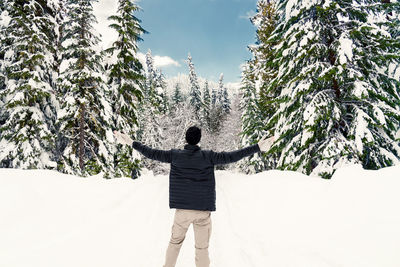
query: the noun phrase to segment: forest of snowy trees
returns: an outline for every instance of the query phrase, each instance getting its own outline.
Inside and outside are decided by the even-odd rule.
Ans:
[[[0,167],[25,168],[48,168],[84,176],[91,175],[102,172],[108,177],[133,175],[140,165],[138,159],[132,158],[132,149],[127,147],[118,147],[114,142],[112,130],[117,129],[132,134],[136,133],[138,122],[138,104],[143,97],[143,83],[145,79],[142,66],[136,55],[138,49],[137,44],[144,32],[137,18],[131,15],[139,8],[130,1],[119,1],[118,13],[109,18],[110,26],[117,31],[118,37],[110,48],[104,51],[99,49],[100,38],[93,28],[96,18],[93,13],[92,1],[86,0],[54,1],[10,1],[6,0],[1,8],[0,27],[1,34],[0,61],[1,86],[0,91],[0,148]]]
[[[173,79],[168,79],[156,68],[150,49],[146,54],[145,63],[138,59],[138,45],[146,31],[135,14],[140,8],[131,0],[120,0],[117,13],[109,17],[109,26],[118,34],[110,48],[104,50],[99,47],[100,37],[93,28],[96,21],[91,0],[29,0],[17,1],[5,0],[0,3],[0,168],[26,168],[55,169],[62,172],[86,176],[103,172],[106,177],[138,177],[143,166],[157,173],[166,173],[168,165],[140,158],[130,147],[114,143],[113,130],[124,132],[147,145],[160,149],[183,148],[185,130],[192,125],[201,126],[203,136],[200,144],[203,149],[232,150],[255,143],[263,136],[275,136],[275,142],[267,153],[258,153],[234,165],[218,168],[238,168],[247,174],[271,169],[292,170],[329,178],[338,167],[348,163],[358,163],[369,169],[375,169],[396,164],[400,161],[400,29],[400,2],[385,0],[344,1],[284,0],[278,1],[258,0],[256,13],[250,20],[256,28],[256,42],[248,47],[253,56],[243,66],[240,92],[230,92],[221,73],[218,82],[208,81],[196,75],[195,62],[189,53],[187,60],[187,83],[173,82],[172,88],[167,88]]]
[[[329,178],[338,167],[348,163],[362,164],[365,169],[376,169],[397,164],[400,158],[399,136],[400,114],[400,23],[400,1],[325,1],[295,0],[271,2],[259,0],[256,14],[251,21],[257,28],[257,43],[249,47],[253,55],[244,68],[242,81],[243,101],[243,126],[242,145],[254,143],[264,134],[274,135],[276,140],[270,151],[262,156],[249,159],[243,166],[244,170],[257,172],[270,168],[285,170],[293,170]]]
[[[120,0],[117,14],[109,17],[109,25],[118,35],[112,46],[104,50],[99,48],[100,37],[92,26],[97,22],[93,12],[93,1],[87,0],[50,1],[29,0],[25,1],[6,1],[1,3],[0,28],[1,34],[0,61],[0,167],[29,169],[34,168],[56,169],[62,172],[86,176],[103,172],[106,177],[138,177],[143,166],[158,173],[166,170],[165,165],[147,160],[140,161],[138,155],[130,147],[114,143],[113,130],[121,131],[150,146],[157,148],[184,147],[184,130],[195,123],[203,128],[203,145],[216,143],[218,134],[231,109],[229,96],[221,74],[218,88],[210,88],[207,81],[204,88],[200,87],[191,56],[188,56],[189,92],[177,82],[173,93],[167,94],[166,80],[160,69],[155,69],[151,50],[147,52],[145,62],[140,62],[138,55],[138,44],[145,32],[135,14],[140,8],[132,1]]]

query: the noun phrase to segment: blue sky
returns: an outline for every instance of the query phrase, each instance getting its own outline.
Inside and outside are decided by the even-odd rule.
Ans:
[[[143,10],[136,14],[142,21],[142,26],[150,33],[143,36],[144,41],[139,44],[141,53],[146,53],[148,49],[152,49],[152,54],[157,57],[156,63],[168,77],[174,76],[178,73],[188,73],[186,60],[188,53],[191,53],[197,74],[211,80],[217,81],[220,73],[224,73],[225,82],[240,82],[240,67],[251,55],[246,46],[255,42],[255,28],[250,22],[248,17],[255,12],[257,0],[142,0],[137,2]],[[99,21],[99,26],[106,24],[105,18],[115,9],[117,1],[100,0],[95,8]],[[108,36],[108,30],[104,29],[102,34]]]

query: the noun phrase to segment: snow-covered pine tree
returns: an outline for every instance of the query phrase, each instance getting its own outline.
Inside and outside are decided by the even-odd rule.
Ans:
[[[139,102],[142,101],[145,78],[143,67],[139,60],[137,55],[138,49],[138,42],[142,40],[141,35],[147,32],[140,26],[140,21],[134,14],[140,9],[135,3],[130,0],[119,0],[119,4],[117,14],[109,17],[112,22],[109,26],[115,30],[118,34],[117,40],[106,51],[113,61],[108,68],[108,75],[109,79],[108,83],[111,87],[112,126],[118,131],[126,133],[135,138],[138,127],[138,110]],[[117,144],[114,156],[115,174],[117,177],[124,176],[131,176],[135,178],[138,176],[140,169],[139,163],[140,159],[132,155],[132,146]]]
[[[223,73],[221,73],[219,79],[218,86],[218,90],[216,98],[216,103],[217,105],[221,105],[222,107],[223,99],[224,85],[223,81],[224,77]]]
[[[0,3],[0,140],[1,138],[1,127],[6,121],[8,116],[6,110],[5,104],[5,100],[3,97],[2,91],[5,90],[6,86],[7,75],[6,70],[7,61],[5,59],[5,52],[7,51],[6,47],[7,47],[12,43],[12,39],[8,38],[7,31],[11,18],[10,15],[10,11],[12,7],[12,2],[9,0],[5,0]],[[2,166],[0,161],[0,167]]]
[[[215,87],[213,87],[211,91],[212,91],[211,94],[211,105],[214,106],[216,105],[217,101],[217,91]]]
[[[384,14],[385,14],[387,21],[385,21],[385,23],[389,23],[390,25],[388,32],[390,33],[393,39],[398,40],[400,39],[400,13],[399,6],[397,5],[392,5],[390,4],[391,0],[382,0],[382,2],[385,2],[382,6]],[[389,77],[390,77],[395,80],[400,81],[400,65],[397,60],[392,60],[388,62],[388,69],[387,69]],[[397,134],[397,138],[400,138],[400,125],[398,128]],[[389,6],[387,7],[386,8],[386,4],[389,3]]]
[[[231,109],[230,104],[231,106],[231,102],[229,98],[228,91],[227,87],[224,87],[222,97],[222,108],[225,113],[229,113]]]
[[[162,82],[160,83],[159,75],[157,75],[158,71],[154,66],[154,62],[150,49],[146,54],[146,66],[147,70],[146,77],[146,84],[144,92],[144,99],[139,106],[139,124],[138,139],[143,143],[152,147],[160,149],[162,141],[164,137],[163,130],[161,123],[165,115],[163,111],[164,102],[165,100],[163,96],[164,91],[162,87]],[[156,171],[159,163],[144,157],[142,161],[146,168]]]
[[[201,96],[200,87],[198,81],[197,74],[195,73],[194,64],[193,64],[191,56],[189,52],[188,57],[189,74],[190,84],[190,91],[189,95],[190,103],[193,109],[194,114],[197,119],[199,124],[201,125],[202,121],[202,119],[201,108],[203,104],[201,100]]]
[[[386,28],[388,33],[391,35],[394,40],[400,40],[400,11],[398,5],[393,5],[390,3],[395,1],[388,0],[381,0],[382,4],[378,6],[381,7],[368,19],[376,21],[376,24],[380,27]],[[396,80],[400,80],[400,65],[398,65],[396,60],[387,60],[387,69],[388,75],[392,78]],[[400,136],[400,126],[399,128],[399,138]],[[389,27],[387,26],[389,23]]]
[[[53,89],[57,94],[58,90],[58,82],[59,70],[62,60],[62,47],[61,45],[63,33],[63,27],[65,16],[66,18],[65,1],[63,0],[56,0],[54,1],[47,1],[47,5],[44,10],[50,17],[52,21],[52,28],[47,34],[49,35],[52,42],[52,47],[53,47],[51,56],[53,57],[53,63],[52,68],[49,74],[51,83],[50,84]],[[60,99],[56,99],[53,101],[57,101]],[[57,103],[57,111],[58,107],[59,103]],[[54,96],[57,97],[57,95]]]
[[[2,1],[0,4],[0,92],[5,89],[5,82],[6,78],[5,75],[5,71],[3,67],[4,62],[5,46],[8,45],[8,39],[6,33],[6,29],[9,23],[11,18],[9,15],[9,10],[6,9],[7,1]],[[0,115],[1,117],[1,110],[3,110],[2,106],[4,103],[3,104],[1,97],[0,100]],[[0,117],[0,125],[2,125],[3,121]]]
[[[214,105],[211,105],[210,113],[210,117],[209,130],[212,134],[215,134],[219,132],[220,130],[226,114],[223,110],[221,105],[216,105],[218,104]]]
[[[152,106],[156,107],[156,113],[163,113],[164,108],[163,107],[164,98],[163,95],[164,91],[162,87],[164,82],[163,81],[163,77],[159,75],[159,70],[155,69],[154,62],[150,48],[146,54],[146,64],[147,70],[145,91],[144,89],[145,100],[150,102],[148,104],[152,105]]]
[[[51,95],[51,100],[54,112],[54,114],[51,118],[53,127],[52,133],[54,134],[55,142],[54,157],[56,160],[60,158],[62,154],[62,148],[64,144],[61,143],[62,137],[62,133],[59,132],[57,121],[58,112],[60,109],[60,104],[63,100],[64,95],[62,94],[62,90],[59,83],[60,67],[62,63],[63,48],[61,44],[62,42],[64,33],[63,26],[65,23],[66,13],[65,2],[67,1],[61,0],[54,1],[47,1],[48,6],[49,4],[50,9],[46,9],[51,16],[54,26],[49,32],[52,42],[53,51],[52,55],[53,59],[52,69],[49,74],[50,80],[50,85],[55,93]]]
[[[5,1],[1,15],[1,32],[2,30],[0,53],[3,57],[0,65],[4,87],[0,92],[1,106],[0,117],[3,122],[0,126],[0,166],[16,168],[54,168],[56,164],[52,157],[55,140],[52,131],[54,129],[53,120],[55,116],[55,108],[52,101],[54,94],[51,84],[51,77],[53,60],[52,56],[53,50],[52,30],[55,26],[51,16],[54,6],[50,6],[45,2],[33,0],[27,1]]]
[[[227,87],[225,86],[223,81],[224,77],[223,73],[221,73],[220,76],[218,86],[218,90],[216,98],[216,105],[222,106],[221,107],[224,113],[229,113],[230,109],[230,101],[227,90]]]
[[[202,100],[203,104],[202,109],[202,113],[203,113],[202,117],[204,121],[203,122],[203,126],[204,124],[207,128],[208,130],[210,127],[210,115],[211,103],[211,99],[209,89],[209,84],[207,80],[206,79],[205,83],[202,96],[203,99]]]
[[[349,98],[357,103],[350,105],[356,115],[351,122],[351,138],[354,138],[356,149],[364,168],[371,169],[376,169],[400,163],[400,137],[396,136],[400,127],[400,73],[395,76],[387,72],[387,68],[391,63],[400,67],[400,48],[399,23],[400,1],[394,1],[387,4],[376,4],[376,1],[367,1],[368,11],[353,3],[349,17],[357,15],[358,19],[356,24],[359,34],[350,27],[346,28],[353,43],[354,53],[354,66],[349,65],[355,79],[352,90],[348,94]],[[382,15],[382,9],[397,15],[392,18]],[[369,16],[370,25],[366,26],[364,17]],[[345,48],[348,44],[341,39],[341,46]],[[338,62],[347,64],[346,60],[342,60],[342,53]],[[340,22],[348,23],[346,18],[339,18]],[[358,129],[364,122],[367,129]],[[370,13],[380,15],[378,18]],[[360,14],[361,10],[365,14]]]
[[[242,113],[241,118],[242,125],[241,129],[240,138],[241,147],[245,147],[257,143],[264,134],[265,136],[264,127],[265,127],[264,122],[265,118],[263,117],[260,109],[256,87],[256,79],[254,61],[249,61],[244,66],[242,74],[242,78],[240,92],[241,98],[240,105],[240,109]],[[239,166],[242,171],[246,173],[256,173],[265,170],[267,167],[267,162],[261,157],[257,153],[241,161]]]
[[[329,178],[338,167],[347,162],[362,163],[364,167],[374,169],[399,163],[400,148],[395,136],[400,121],[399,102],[399,81],[395,80],[382,70],[389,61],[399,64],[399,40],[392,38],[388,32],[391,27],[390,23],[383,22],[385,27],[370,19],[372,14],[377,12],[381,4],[371,0],[363,1],[362,5],[352,1],[318,2],[311,3],[305,0],[279,2],[277,11],[279,19],[275,33],[270,41],[283,40],[275,49],[276,59],[274,63],[278,68],[278,74],[269,84],[267,90],[273,92],[283,87],[278,100],[280,106],[270,121],[277,121],[275,128],[276,141],[272,149],[280,154],[277,168],[300,171],[309,174],[316,174]],[[400,2],[388,4],[393,8],[398,8]]]
[[[154,85],[156,78],[156,71],[154,66],[154,62],[151,50],[149,48],[146,54],[146,70],[147,68],[146,75],[146,79],[145,94],[149,95],[149,92],[150,88],[154,87]]]
[[[63,155],[59,162],[59,169],[64,172],[78,174],[82,176],[92,175],[102,172],[108,177],[114,175],[114,160],[113,156],[114,140],[112,130],[112,113],[109,97],[110,93],[105,81],[102,54],[97,50],[99,39],[93,28],[96,19],[93,13],[92,0],[68,0],[66,7],[68,11],[64,27],[63,52],[64,66],[61,70],[60,81],[63,87],[64,101],[58,116],[59,131],[64,134],[62,143],[64,143]]]
[[[175,106],[176,106],[183,102],[183,96],[181,91],[181,87],[179,83],[176,83],[175,86],[172,98],[171,97],[172,103],[171,108],[175,108]]]
[[[213,87],[211,97],[211,106],[209,114],[209,125],[208,127],[211,134],[215,134],[219,132],[221,128],[223,122],[225,118],[227,113],[226,113],[223,105],[224,95],[224,87],[225,87],[223,83],[223,74],[221,73],[219,80],[218,86],[218,90]]]
[[[253,53],[253,58],[247,64],[242,75],[242,88],[243,100],[241,104],[243,111],[242,115],[243,125],[241,136],[241,145],[244,147],[256,143],[265,135],[269,136],[273,135],[276,123],[265,124],[268,120],[276,111],[279,106],[275,98],[279,96],[279,92],[271,92],[266,90],[272,78],[276,75],[276,71],[272,66],[274,56],[272,47],[277,44],[268,41],[275,28],[277,17],[276,19],[275,3],[271,1],[261,0],[257,2],[257,9],[256,13],[251,19],[252,24],[257,27],[256,34],[256,44],[249,46],[249,50]],[[242,161],[240,167],[244,172],[260,172],[266,169],[274,168],[277,156],[273,154],[262,153],[261,155],[254,155]]]
[[[251,19],[252,24],[257,27],[256,34],[256,44],[249,46],[249,49],[253,55],[254,72],[256,84],[256,89],[258,97],[260,108],[264,118],[267,119],[275,113],[278,105],[274,100],[279,96],[281,90],[271,91],[267,91],[268,85],[275,76],[277,71],[275,66],[273,66],[273,60],[275,57],[273,47],[277,45],[277,43],[270,40],[272,34],[276,27],[277,17],[275,6],[275,2],[271,1],[261,0],[257,4],[257,12]],[[267,126],[266,129],[273,134],[273,130]]]
[[[167,95],[166,88],[166,84],[164,75],[163,75],[161,70],[157,70],[156,75],[156,80],[155,87],[158,95],[160,95],[162,99],[162,101],[160,104],[160,111],[163,115],[164,114],[168,113],[170,107],[169,106],[168,93]]]

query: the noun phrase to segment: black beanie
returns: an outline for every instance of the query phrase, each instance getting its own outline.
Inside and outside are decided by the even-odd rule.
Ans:
[[[201,129],[195,126],[191,126],[193,127],[189,127],[186,132],[186,139],[187,143],[191,145],[195,145],[198,144],[201,138]]]

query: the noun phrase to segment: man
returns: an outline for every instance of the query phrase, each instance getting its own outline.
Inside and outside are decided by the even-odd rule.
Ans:
[[[153,149],[138,142],[134,141],[128,136],[118,132],[114,132],[117,142],[124,144],[130,145],[147,157],[154,160],[170,163],[169,188],[169,206],[176,209],[170,242],[167,249],[165,263],[164,267],[174,267],[188,228],[193,223],[194,234],[195,238],[195,262],[197,267],[208,267],[210,263],[208,249],[211,232],[211,212],[216,210],[215,202],[216,198],[214,168],[215,165],[232,163],[258,152],[268,150],[274,140],[272,137],[268,139],[262,138],[257,144],[238,150],[230,152],[215,152],[211,150],[203,150],[197,145],[201,138],[201,130],[194,125],[186,130],[186,139],[187,143],[182,151],[178,149],[164,150]]]

